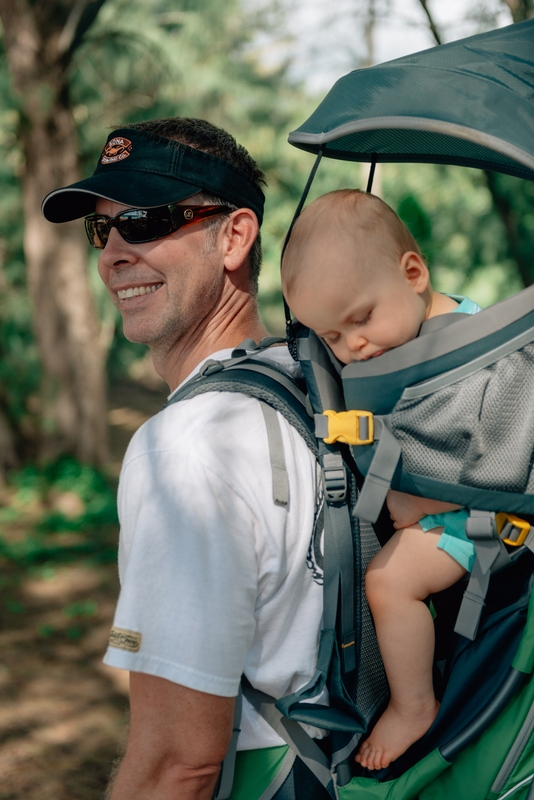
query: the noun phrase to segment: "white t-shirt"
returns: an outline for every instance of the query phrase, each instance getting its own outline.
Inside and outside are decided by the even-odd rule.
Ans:
[[[121,530],[119,552],[121,590],[114,622],[114,635],[104,660],[110,665],[161,677],[199,691],[227,697],[236,696],[243,671],[254,687],[278,698],[304,686],[314,674],[322,616],[322,569],[317,526],[322,500],[315,459],[296,430],[279,414],[289,479],[289,503],[287,509],[273,503],[271,466],[264,417],[258,400],[237,393],[210,392],[169,406],[147,422],[135,434],[127,450],[121,474],[118,501]],[[282,740],[245,700],[238,748],[251,749],[283,744]],[[258,357],[273,361],[291,373],[298,368],[285,347],[276,347]],[[231,350],[215,353],[211,358],[229,358]]]

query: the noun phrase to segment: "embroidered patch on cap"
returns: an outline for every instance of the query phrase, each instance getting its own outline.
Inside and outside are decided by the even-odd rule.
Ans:
[[[109,164],[126,159],[130,155],[132,148],[132,142],[128,139],[124,137],[116,137],[108,141],[102,153],[101,160],[101,164]]]
[[[132,652],[136,652],[140,649],[142,637],[141,633],[116,627],[112,627],[109,637],[109,646]]]

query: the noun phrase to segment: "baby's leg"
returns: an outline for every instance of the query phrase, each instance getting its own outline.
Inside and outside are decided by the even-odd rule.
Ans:
[[[439,707],[433,692],[432,667],[434,648],[434,629],[430,612],[424,601],[429,595],[451,586],[467,572],[448,554],[436,546],[443,528],[425,532],[417,524],[397,532],[369,564],[366,579],[366,593],[373,617],[391,694],[389,705],[358,752],[356,759],[364,767],[375,769],[386,767],[424,734],[432,724]]]

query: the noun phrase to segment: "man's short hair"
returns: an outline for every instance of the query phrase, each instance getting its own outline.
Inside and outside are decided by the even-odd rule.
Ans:
[[[128,128],[163,137],[208,153],[228,162],[246,174],[260,189],[267,185],[264,173],[246,149],[227,131],[204,120],[195,118],[170,117],[128,124]],[[251,248],[249,255],[249,266],[252,285],[256,293],[258,286],[258,279],[262,262],[261,234],[258,230],[258,234]],[[228,206],[233,210],[237,210],[237,206],[216,195],[204,191],[195,195],[205,203]],[[218,231],[226,215],[221,215],[205,224],[214,232]]]

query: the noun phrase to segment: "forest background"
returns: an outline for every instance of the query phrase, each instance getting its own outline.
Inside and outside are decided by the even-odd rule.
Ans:
[[[278,262],[281,244],[312,165],[313,157],[287,145],[287,134],[304,121],[324,95],[295,62],[298,33],[290,26],[306,12],[296,0],[0,0],[0,567],[0,743],[0,798],[99,798],[124,729],[125,679],[100,664],[116,594],[116,482],[124,449],[132,431],[164,402],[165,392],[144,347],[124,340],[119,316],[97,275],[97,252],[89,250],[80,222],[54,226],[44,221],[39,207],[46,192],[92,173],[108,131],[132,121],[171,115],[203,117],[229,130],[257,159],[269,178],[263,235],[265,260],[260,286],[260,311],[271,333],[284,332]],[[469,295],[484,307],[534,282],[534,186],[518,179],[447,166],[381,165],[374,189],[397,210],[417,238],[427,258],[436,290]],[[393,0],[341,0],[329,15],[334,50],[345,58],[345,71],[373,64],[378,26],[395,25]],[[472,0],[462,5],[471,32],[493,28],[506,17],[512,23],[534,16],[534,0]],[[323,162],[313,186],[312,197],[332,189],[366,185],[367,165]],[[420,27],[428,31],[427,47],[448,39],[434,15],[440,0],[416,0]],[[310,70],[318,74],[327,58],[328,25],[308,26]]]

